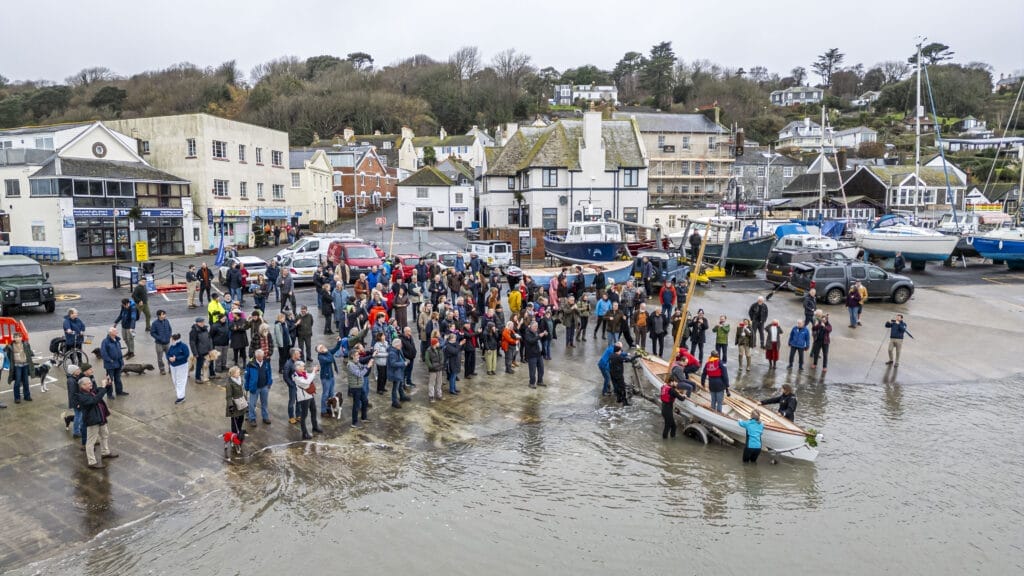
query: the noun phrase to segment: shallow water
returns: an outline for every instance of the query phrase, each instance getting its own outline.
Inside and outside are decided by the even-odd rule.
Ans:
[[[1024,572],[1022,448],[1019,443],[1023,377],[974,384],[936,385],[805,383],[799,386],[798,423],[825,431],[817,463],[762,460],[757,466],[742,466],[738,448],[712,444],[705,447],[686,437],[662,442],[660,412],[642,400],[626,410],[594,400],[592,384],[564,377],[542,395],[462,404],[461,412],[420,410],[372,434],[345,435],[325,443],[276,446],[259,451],[245,465],[231,465],[193,482],[178,499],[162,503],[143,519],[105,532],[80,547],[19,570],[14,574],[201,574],[362,572],[472,574],[638,574],[830,573],[834,574],[923,573],[1007,574]],[[752,397],[766,395],[771,388],[746,388]]]

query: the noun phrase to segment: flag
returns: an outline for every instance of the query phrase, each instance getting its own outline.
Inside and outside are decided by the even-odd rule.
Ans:
[[[219,245],[216,257],[215,264],[218,267],[223,266],[225,259],[225,248],[224,244],[225,238],[225,212],[222,208],[220,215],[220,236]]]

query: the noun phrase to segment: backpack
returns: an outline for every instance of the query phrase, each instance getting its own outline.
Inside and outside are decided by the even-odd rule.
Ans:
[[[671,392],[672,388],[669,384],[665,384],[661,387],[660,398],[661,402],[666,404],[672,402],[672,396]]]
[[[49,344],[49,351],[53,354],[57,354],[59,351],[61,346],[65,341],[64,337],[52,338]]]

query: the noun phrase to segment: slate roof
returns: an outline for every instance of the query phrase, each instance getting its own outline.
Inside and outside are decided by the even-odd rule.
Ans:
[[[312,159],[312,158],[317,151],[316,149],[313,150],[289,150],[289,169],[304,169],[304,162]]]
[[[7,129],[0,130],[0,136],[25,135],[40,133],[51,133],[74,128],[89,126],[94,122],[79,122],[73,123],[54,124],[43,126],[30,126]]]
[[[781,134],[788,132],[795,131],[793,130],[799,128],[801,129],[806,127],[805,121],[801,120],[795,120],[790,122],[782,128],[778,133]],[[809,124],[809,130],[813,131],[816,129],[820,131],[821,127],[820,125],[812,120]]]
[[[398,186],[414,186],[427,187],[434,186],[447,187],[453,185],[453,181],[434,166],[425,166],[403,181],[399,182]]]
[[[398,166],[399,162],[399,149],[402,145],[403,139],[400,134],[380,134],[376,135],[356,135],[349,141],[349,145],[361,145],[365,143],[376,147],[378,155],[385,158],[388,166]],[[384,143],[391,142],[391,148],[385,148]]]
[[[886,186],[895,185],[915,172],[913,166],[899,165],[897,166],[864,166],[863,169],[868,170],[882,181]],[[946,177],[942,168],[928,167],[922,166],[919,170],[919,175],[924,183],[928,186],[945,188],[946,184]],[[963,187],[964,183],[954,170],[948,170],[949,185],[955,187]]]
[[[491,166],[495,161],[503,149],[500,147],[496,147],[492,146],[484,149],[486,159],[488,166]]]
[[[583,137],[583,122],[579,120],[561,120],[545,128],[523,127],[514,134],[489,165],[488,175],[511,176],[526,168],[534,167],[564,168],[575,171],[580,171],[579,154],[579,144]],[[602,137],[605,147],[605,170],[615,171],[624,168],[645,168],[644,159],[640,144],[631,121],[621,120],[602,121]]]
[[[1016,193],[1019,184],[1005,183],[997,183],[995,184],[990,184],[986,189],[982,191],[989,200],[993,202],[1001,202],[1004,198],[1012,193]],[[980,190],[980,187],[975,187]]]
[[[475,170],[466,162],[455,157],[450,157],[437,164],[437,169],[455,182],[460,175],[472,182],[475,178]]]
[[[450,135],[443,139],[435,136],[414,137],[412,140],[415,148],[424,148],[431,145],[433,148],[444,147],[472,146],[475,141],[475,137],[471,135]]]
[[[872,133],[876,134],[878,133],[874,130],[864,126],[859,126],[853,128],[837,131],[833,133],[833,136],[840,136],[859,133]]]
[[[77,159],[73,158],[59,158],[59,171],[57,167],[58,163],[56,156],[32,175],[30,179],[46,178],[56,176],[111,180],[161,182],[161,183],[188,184],[189,181],[156,169],[143,163],[133,162]]]
[[[722,126],[717,124],[702,114],[637,113],[628,113],[618,112],[613,114],[614,120],[628,120],[632,117],[635,117],[641,133],[697,133],[726,134],[726,129]]]
[[[819,190],[819,173],[813,173],[802,174],[793,179],[781,193],[785,196],[804,195],[810,193],[818,194]],[[826,192],[831,191],[838,191],[840,187],[840,173],[833,171],[824,173],[824,188]],[[846,170],[841,172],[841,179],[844,183],[848,178],[854,174],[855,170]]]

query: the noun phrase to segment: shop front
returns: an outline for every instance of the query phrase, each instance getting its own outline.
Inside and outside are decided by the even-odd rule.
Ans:
[[[245,208],[217,209],[207,208],[207,218],[208,234],[207,251],[213,251],[218,249],[223,229],[225,247],[250,247],[252,210]]]
[[[273,243],[273,238],[269,235],[264,238],[265,233],[268,227],[272,230],[275,226],[280,230],[284,230],[286,226],[290,221],[290,214],[288,209],[283,207],[261,208],[253,209],[253,232],[260,231],[258,235],[264,242]]]
[[[181,209],[142,209],[140,218],[134,222],[129,219],[130,207],[120,208],[84,208],[74,207],[72,221],[65,220],[64,227],[73,227],[76,240],[77,259],[115,258],[128,260],[132,258],[133,231],[136,239],[144,239],[149,244],[149,256],[184,255],[183,213]]]

